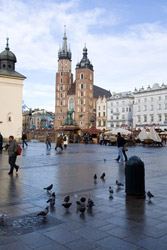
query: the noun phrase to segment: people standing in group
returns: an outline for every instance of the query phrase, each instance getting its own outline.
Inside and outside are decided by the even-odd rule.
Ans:
[[[26,132],[23,132],[22,137],[22,146],[24,149],[24,143],[27,147],[28,146],[27,141],[26,143],[27,137],[25,133]]]
[[[18,144],[14,138],[14,136],[9,136],[8,152],[9,159],[10,171],[8,172],[9,176],[11,174],[13,174],[13,171],[15,168],[17,173],[19,168],[19,167],[20,166],[16,165],[17,153],[19,148]]]
[[[46,138],[46,143],[47,149],[51,149],[51,139],[49,133]]]
[[[0,131],[0,154],[2,152],[3,146],[3,137]]]
[[[64,145],[64,149],[66,149],[68,144],[68,136],[66,135],[64,135],[63,140]]]
[[[60,150],[63,150],[62,143],[62,139],[61,135],[57,137],[57,140],[55,149],[56,151],[58,147],[62,149]]]
[[[120,157],[120,162],[123,162],[123,148],[126,143],[126,140],[121,136],[120,131],[117,135],[117,139],[118,153],[118,158],[116,160]],[[127,154],[124,152],[126,154],[124,156]]]

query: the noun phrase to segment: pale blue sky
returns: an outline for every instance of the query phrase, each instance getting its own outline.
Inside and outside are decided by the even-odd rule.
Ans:
[[[68,0],[55,0],[49,1],[45,0],[0,0],[0,51],[4,50],[6,41],[5,41],[7,34],[9,37],[10,50],[14,52],[17,58],[16,70],[28,77],[24,82],[24,101],[29,108],[44,108],[54,111],[55,99],[55,75],[57,71],[58,49],[62,42],[64,24],[66,24],[67,30],[67,40],[70,45],[72,53],[72,68],[75,79],[75,68],[76,64],[82,57],[82,52],[85,42],[88,49],[88,56],[94,67],[94,73],[95,79],[94,84],[114,92],[127,91],[133,91],[135,87],[139,88],[143,86],[153,85],[156,81],[160,84],[167,82],[167,1],[158,0]]]

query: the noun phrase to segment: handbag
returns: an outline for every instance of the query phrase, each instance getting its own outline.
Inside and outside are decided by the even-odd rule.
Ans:
[[[128,151],[128,149],[125,145],[123,148],[124,151]]]
[[[22,149],[19,144],[18,147],[17,155],[21,155],[22,151]]]

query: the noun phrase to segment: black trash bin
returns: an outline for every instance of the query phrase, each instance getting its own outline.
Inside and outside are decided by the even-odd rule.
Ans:
[[[136,196],[143,198],[145,198],[145,173],[144,164],[142,160],[138,157],[137,156],[134,156],[130,157],[126,165],[125,170],[125,185],[126,183],[125,191],[127,195]]]

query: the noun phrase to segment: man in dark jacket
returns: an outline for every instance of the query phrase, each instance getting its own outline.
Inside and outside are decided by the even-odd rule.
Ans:
[[[26,143],[27,137],[25,133],[26,132],[23,132],[22,137],[22,146],[24,149],[24,143],[27,147],[28,146],[27,141]]]
[[[123,147],[126,143],[126,140],[122,137],[120,133],[118,133],[117,136],[117,142],[118,150],[118,154],[120,158],[120,161],[123,162]]]
[[[10,170],[8,174],[13,174],[14,167],[16,170],[16,172],[18,172],[19,166],[18,166],[14,163],[16,163],[17,154],[18,150],[19,146],[18,148],[18,143],[16,141],[13,136],[9,136],[9,140],[8,151],[9,158]]]

